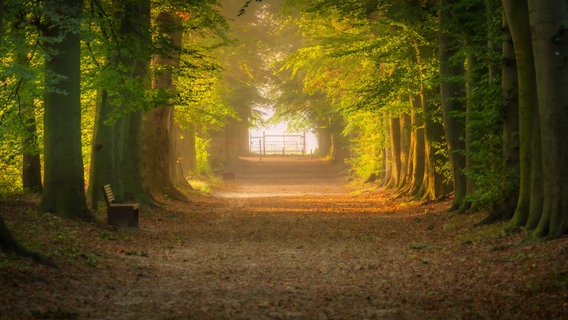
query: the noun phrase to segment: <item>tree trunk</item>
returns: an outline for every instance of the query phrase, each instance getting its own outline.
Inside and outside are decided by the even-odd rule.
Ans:
[[[401,134],[400,121],[399,116],[395,118],[391,117],[389,126],[390,130],[390,146],[392,163],[391,168],[391,178],[387,186],[390,187],[394,187],[398,186],[400,181],[402,164],[401,161]]]
[[[439,170],[436,170],[436,166],[440,163],[448,161],[436,148],[440,148],[440,145],[445,144],[444,137],[444,128],[442,123],[436,119],[436,115],[435,104],[426,102],[427,90],[424,84],[420,81],[419,88],[420,92],[415,96],[413,104],[421,111],[421,126],[423,126],[424,151],[423,174],[422,183],[418,191],[418,195],[427,200],[434,200],[449,192],[450,187]],[[424,73],[422,60],[425,52],[429,55],[433,55],[434,51],[432,47],[426,47],[415,44],[416,62],[421,79]]]
[[[412,113],[412,129],[414,133],[413,136],[415,141],[414,144],[413,156],[412,165],[413,163],[412,177],[410,181],[409,195],[419,198],[423,195],[420,193],[424,191],[421,188],[424,181],[425,167],[425,139],[422,112],[422,106],[421,95],[414,95],[412,98],[412,107],[414,111]]]
[[[519,194],[515,211],[512,219],[510,228],[515,229],[525,226],[528,220],[531,204],[531,190],[532,178],[531,171],[536,162],[540,162],[540,153],[533,152],[532,148],[535,135],[535,124],[538,125],[534,120],[537,115],[536,81],[532,46],[530,36],[528,9],[526,0],[520,1],[503,0],[503,5],[515,50],[515,58],[518,82],[518,107],[519,127],[518,132],[520,177]]]
[[[249,154],[249,126],[250,128],[249,120],[251,109],[247,106],[237,106],[238,119],[232,118],[228,118],[226,122],[227,129],[226,132],[227,135],[226,140],[226,148],[227,162],[231,163],[240,156],[245,156]]]
[[[479,89],[480,73],[475,51],[477,49],[474,41],[469,40],[465,42],[468,49],[468,53],[466,59],[466,79],[466,91],[465,144],[466,195],[471,195],[476,191],[477,187],[473,177],[475,174],[475,157],[479,151],[479,134],[475,125],[476,122],[479,122],[477,114],[479,107],[477,104],[478,97],[473,93]],[[461,203],[460,212],[465,212],[469,210],[473,204],[466,199]],[[465,38],[471,38],[474,36],[469,33]]]
[[[108,90],[104,88],[100,90],[98,99],[93,140],[92,155],[89,185],[89,193],[93,210],[97,210],[98,204],[102,199],[101,187],[106,184],[111,184],[116,197],[119,201],[127,201],[148,202],[148,198],[143,190],[142,167],[142,115],[140,99],[133,98],[129,99],[125,97],[140,95],[146,88],[149,59],[150,33],[150,6],[149,1],[123,0],[115,2],[116,9],[122,18],[119,29],[114,40],[121,48],[121,55],[109,54],[109,68],[121,71],[115,87],[135,87],[129,89],[136,92],[118,89],[120,98],[116,99],[109,96]],[[110,117],[117,117],[117,110],[121,114],[119,119],[113,121]],[[125,85],[125,82],[133,82],[134,86]]]
[[[174,123],[175,155],[174,162],[176,166],[174,169],[174,181],[176,186],[182,190],[189,191],[192,189],[187,179],[195,167],[195,138],[193,128],[181,128],[179,123]]]
[[[186,179],[191,173],[195,172],[196,166],[196,157],[195,134],[195,129],[193,125],[182,128],[178,128],[178,132],[177,139],[178,144],[176,149],[177,153],[178,163],[178,168],[179,178]]]
[[[118,170],[119,162],[116,158],[117,152],[116,144],[117,140],[116,132],[119,127],[117,123],[106,125],[105,121],[112,112],[113,109],[108,100],[108,94],[106,90],[102,90],[98,95],[92,144],[91,165],[89,183],[89,192],[91,209],[97,213],[99,202],[103,201],[101,190],[103,185],[107,184],[111,184],[117,197],[120,198],[120,192],[121,188],[118,182]],[[122,150],[118,150],[120,155]]]
[[[503,60],[501,83],[503,95],[503,104],[501,114],[503,119],[502,128],[502,152],[501,175],[501,196],[496,203],[492,204],[489,214],[485,222],[492,222],[500,220],[506,220],[512,218],[519,196],[519,175],[520,169],[519,146],[519,107],[517,70],[515,52],[507,20],[504,15],[503,22],[503,28],[506,34],[506,37],[502,44]]]
[[[50,24],[43,35],[52,39],[58,38],[58,41],[44,41],[47,54],[45,62],[46,72],[46,89],[44,99],[44,133],[45,153],[44,157],[45,165],[44,187],[40,207],[40,211],[57,213],[63,216],[86,219],[90,218],[87,209],[84,184],[84,173],[81,145],[80,60],[80,39],[78,33],[80,25],[82,6],[82,1],[68,0],[50,0],[45,2],[46,17]],[[58,24],[58,20],[65,21],[65,25]],[[75,25],[69,27],[70,22]],[[56,21],[54,17],[61,18]]]
[[[413,162],[414,158],[415,145],[416,141],[415,136],[415,132],[413,126],[413,122],[414,116],[407,113],[402,113],[399,118],[400,122],[400,151],[398,156],[400,163],[400,168],[399,172],[398,183],[395,187],[402,193],[409,192],[405,188],[409,186],[409,183],[413,176],[414,164]]]
[[[465,106],[463,99],[465,96],[465,89],[463,83],[458,78],[463,77],[464,73],[463,64],[452,62],[451,60],[458,51],[460,43],[446,28],[451,18],[446,6],[454,2],[453,0],[440,0],[440,4],[441,8],[439,14],[441,28],[439,38],[440,68],[440,72],[441,80],[440,87],[445,133],[452,174],[454,194],[454,199],[450,210],[455,210],[459,209],[464,201],[467,194],[466,184],[467,182],[464,171],[466,163],[464,154],[465,150],[464,139],[465,127],[464,118],[459,115],[465,113]]]
[[[146,161],[147,185],[149,193],[155,193],[181,200],[185,200],[185,196],[177,189],[174,183],[175,155],[174,122],[174,107],[165,103],[147,112],[144,127],[144,134],[146,145]],[[167,95],[171,95],[175,89],[173,82],[172,69],[179,66],[179,50],[181,46],[181,31],[178,19],[170,12],[160,12],[156,19],[157,31],[166,39],[160,48],[161,52],[153,57],[152,63],[156,72],[153,81],[153,90],[163,90]]]
[[[441,116],[436,104],[427,101],[426,97],[427,91],[422,97],[422,103],[424,123],[425,153],[425,174],[423,188],[423,200],[435,200],[447,195],[451,192],[452,186],[442,170],[443,164],[448,162],[447,154],[441,149],[446,147],[446,143],[444,133],[444,128],[443,124],[440,120]],[[434,92],[430,92],[430,95],[434,96]]]
[[[382,152],[383,156],[383,168],[384,176],[381,184],[386,187],[391,180],[392,178],[392,154],[390,151],[390,136],[390,125],[389,127],[390,119],[386,113],[381,116],[383,130],[383,134],[385,143],[384,143]]]
[[[146,112],[146,119],[144,125],[144,130],[146,146],[147,186],[150,194],[156,193],[182,200],[185,198],[177,189],[173,181],[174,173],[172,170],[172,153],[175,154],[175,150],[172,150],[172,146],[171,142],[174,138],[173,133],[173,114],[172,116],[173,107],[167,106],[162,106]]]
[[[325,157],[329,155],[331,151],[331,135],[330,131],[329,126],[320,126],[317,130],[318,150],[317,155],[321,157]]]
[[[125,201],[135,201],[141,203],[148,203],[152,201],[149,196],[145,191],[143,171],[144,173],[144,163],[143,150],[144,146],[143,135],[144,129],[143,125],[144,113],[143,109],[138,105],[126,105],[125,108],[130,111],[125,119],[125,127],[123,131],[123,149],[121,178],[124,192],[123,194]],[[128,0],[126,3],[126,11],[131,13],[122,27],[123,33],[133,39],[134,44],[132,48],[133,52],[130,58],[130,63],[133,64],[132,73],[133,82],[137,84],[141,92],[149,89],[149,75],[151,36],[150,31],[151,27],[150,0]]]
[[[144,189],[143,164],[143,124],[144,110],[137,110],[139,111],[129,113],[126,119],[126,127],[124,133],[124,154],[122,158],[122,167],[121,178],[124,191],[124,197],[125,201],[135,201],[141,203],[148,203],[152,201]]]
[[[22,182],[24,191],[27,192],[38,193],[42,191],[41,168],[39,149],[37,138],[37,128],[33,103],[32,101],[21,106],[22,112],[24,115],[24,133],[23,146],[24,148],[22,166]]]
[[[41,193],[42,189],[40,151],[37,136],[36,112],[34,102],[34,96],[28,91],[29,85],[25,79],[19,79],[21,84],[18,90],[18,101],[23,123],[23,137],[22,142],[23,148],[22,171],[22,184],[24,192]],[[25,66],[29,69],[29,61],[26,52],[19,52],[16,58],[18,64]],[[22,31],[21,37],[26,38]]]
[[[541,137],[542,159],[543,203],[542,216],[535,232],[536,236],[546,236],[557,237],[568,233],[568,164],[568,140],[565,135],[568,130],[568,68],[566,62],[568,58],[568,35],[566,22],[568,18],[568,4],[562,0],[528,0],[529,15],[536,72]]]

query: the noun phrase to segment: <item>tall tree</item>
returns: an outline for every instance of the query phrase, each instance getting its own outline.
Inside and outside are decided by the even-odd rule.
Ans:
[[[16,33],[12,39],[15,50],[15,63],[21,71],[16,75],[18,83],[17,87],[16,98],[20,115],[20,122],[22,127],[22,186],[25,192],[41,192],[42,190],[40,151],[38,139],[35,98],[38,93],[34,82],[36,77],[37,71],[33,70],[32,64],[36,56],[36,32],[29,30],[29,21],[32,19],[30,14],[21,11],[19,21],[25,27],[14,27],[12,32]]]
[[[175,89],[173,78],[174,69],[179,66],[182,35],[181,19],[172,12],[162,11],[156,15],[155,22],[157,27],[159,52],[152,59],[152,63],[155,74],[152,80],[152,87],[166,98],[157,106],[147,112],[144,124],[144,134],[146,146],[146,175],[148,191],[178,199],[185,199],[183,195],[176,187],[174,183],[176,164],[175,140],[173,136],[174,132],[174,108],[170,96]]]
[[[83,1],[71,0],[47,0],[45,4],[44,13],[46,24],[43,28],[44,44],[46,52],[45,62],[46,74],[46,88],[44,98],[44,159],[45,163],[44,188],[40,205],[40,211],[57,213],[63,216],[85,219],[89,218],[86,204],[83,163],[81,147],[81,112],[80,89],[81,78],[80,59],[80,39],[79,35],[83,5]]]
[[[24,130],[23,147],[24,149],[22,163],[22,186],[24,191],[38,193],[42,191],[41,168],[40,154],[39,150],[37,124],[35,117],[35,108],[33,100],[29,99],[26,103],[21,105],[21,109],[24,116]]]
[[[107,57],[104,69],[112,80],[110,87],[99,88],[93,140],[89,189],[92,206],[96,211],[98,202],[102,200],[101,187],[106,184],[111,184],[118,200],[134,200],[140,202],[146,201],[146,196],[143,190],[142,167],[142,119],[145,102],[145,91],[149,88],[147,71],[149,66],[151,41],[150,32],[150,1],[115,0],[111,7],[113,19],[119,20],[118,26],[102,19],[101,28],[105,36]],[[107,86],[109,82],[102,82]]]
[[[491,205],[489,215],[485,222],[500,221],[504,221],[512,218],[519,198],[519,175],[520,169],[519,146],[519,99],[517,69],[514,46],[512,38],[510,35],[509,23],[504,15],[502,21],[503,29],[505,32],[502,47],[503,59],[501,83],[503,102],[501,114],[503,120],[502,137],[502,151],[500,193],[499,199]],[[516,3],[512,6],[518,6]]]
[[[511,224],[512,228],[525,227],[528,222],[531,210],[538,217],[530,222],[530,229],[535,228],[541,210],[540,205],[542,196],[530,190],[539,188],[540,180],[539,165],[541,161],[541,153],[531,149],[539,146],[535,141],[540,141],[540,136],[537,135],[539,123],[533,119],[538,119],[538,106],[536,88],[535,68],[527,1],[514,1],[504,0],[503,4],[515,51],[515,63],[518,81],[518,100],[519,138],[520,172],[520,180],[518,200]]]
[[[540,143],[542,154],[543,208],[539,223],[536,230],[536,235],[542,236],[546,235],[555,237],[568,233],[568,164],[568,140],[564,137],[568,129],[568,66],[568,35],[566,22],[568,21],[568,2],[561,0],[529,0],[528,5],[536,74],[540,125]]]
[[[52,262],[37,254],[28,250],[19,244],[16,239],[14,239],[10,231],[7,227],[1,214],[0,215],[0,250],[4,252],[12,252],[25,257],[30,257],[36,261],[50,266],[55,266]],[[4,48],[5,41],[4,34],[5,36],[4,27],[4,17],[5,13],[4,0],[0,0],[0,49],[3,55],[4,52],[3,50]]]
[[[465,149],[465,123],[462,115],[465,111],[465,105],[463,99],[465,95],[465,87],[461,79],[464,75],[464,71],[463,64],[455,62],[453,58],[459,50],[460,44],[453,31],[447,26],[451,25],[451,14],[448,6],[457,1],[454,0],[440,0],[439,18],[440,28],[439,42],[440,64],[440,87],[444,121],[444,125],[453,180],[454,198],[451,209],[454,210],[460,209],[465,200],[467,193],[467,182],[464,170],[466,166]]]

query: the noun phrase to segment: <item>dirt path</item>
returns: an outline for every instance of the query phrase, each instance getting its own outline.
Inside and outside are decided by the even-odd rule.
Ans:
[[[326,162],[291,159],[264,159],[262,164],[247,158],[235,171],[235,179],[216,191],[216,197],[195,199],[191,206],[169,201],[165,210],[157,209],[142,217],[140,231],[136,233],[105,231],[95,228],[84,228],[83,233],[91,233],[89,246],[79,246],[84,253],[71,262],[61,261],[63,270],[29,269],[9,280],[2,280],[12,290],[1,299],[0,315],[41,317],[91,319],[559,319],[568,316],[568,239],[518,246],[522,235],[505,237],[499,235],[502,226],[472,228],[481,215],[461,216],[446,213],[448,202],[422,204],[394,196],[386,191],[352,194],[340,170]],[[33,287],[33,297],[27,296]]]

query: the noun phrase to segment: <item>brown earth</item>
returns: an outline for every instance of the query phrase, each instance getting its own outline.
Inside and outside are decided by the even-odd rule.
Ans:
[[[62,219],[50,214],[36,214],[37,198],[27,196],[0,202],[0,209],[14,235],[26,246],[51,258],[59,267],[55,269],[38,265],[25,259],[0,253],[0,319],[557,319],[568,318],[568,238],[527,243],[525,233],[502,236],[503,224],[475,227],[475,223],[483,218],[483,213],[460,215],[447,212],[449,201],[425,203],[398,196],[382,189],[354,192],[340,169],[322,160],[266,158],[261,162],[255,159],[243,159],[235,169],[235,180],[224,183],[210,196],[192,196],[190,204],[161,199],[159,207],[144,207],[138,232],[116,230],[102,223],[92,224]]]

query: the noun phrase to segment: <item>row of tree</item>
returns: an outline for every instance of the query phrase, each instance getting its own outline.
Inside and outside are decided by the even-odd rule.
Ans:
[[[2,171],[7,172],[19,161],[23,163],[21,171],[24,190],[42,192],[40,211],[58,213],[63,216],[90,219],[102,196],[102,185],[111,183],[118,199],[148,202],[153,194],[184,199],[181,190],[190,188],[185,178],[199,166],[199,149],[207,162],[208,140],[223,128],[227,118],[238,118],[234,110],[223,99],[223,93],[232,90],[222,83],[222,60],[215,49],[230,44],[227,19],[222,15],[220,3],[213,0],[180,1],[98,0],[85,1],[69,0],[22,1],[1,0],[0,5],[0,47],[1,69],[0,142]]]
[[[238,46],[217,50],[225,55],[209,55],[207,49],[229,42],[226,22],[215,0],[149,2],[131,0],[95,1],[47,0],[39,2],[1,0],[2,108],[0,115],[2,148],[24,155],[24,184],[29,190],[41,188],[41,154],[45,165],[41,210],[72,216],[88,217],[83,167],[89,167],[87,180],[93,206],[99,202],[101,184],[112,183],[120,197],[143,201],[152,192],[180,198],[179,187],[185,183],[184,174],[200,157],[185,157],[210,142],[218,166],[246,151],[248,122],[255,114],[252,105],[275,104],[278,117],[313,126],[318,132],[320,152],[348,162],[354,174],[363,178],[382,177],[384,184],[421,199],[436,199],[454,193],[452,209],[463,211],[490,208],[489,220],[511,220],[509,229],[532,228],[538,236],[558,236],[568,232],[567,152],[562,135],[568,124],[565,91],[568,5],[561,0],[406,0],[400,1],[378,0],[285,0],[243,1],[247,18],[242,26],[231,24],[235,33],[249,38]],[[91,124],[95,131],[84,130],[86,114],[96,115]],[[237,11],[243,4],[225,3],[226,10]],[[212,126],[225,128],[215,134],[203,135]],[[20,123],[19,130],[4,129],[6,123]],[[84,147],[85,134],[93,136],[89,150]],[[240,73],[218,72],[221,64]],[[264,4],[255,12],[246,6],[258,2]]]
[[[489,221],[511,219],[509,230],[530,229],[538,236],[557,236],[568,233],[568,192],[565,181],[568,177],[568,147],[562,137],[568,126],[567,85],[567,32],[568,6],[564,1],[548,0],[499,1],[493,0],[386,1],[382,0],[301,1],[287,0],[286,18],[294,14],[294,19],[283,19],[280,31],[283,36],[301,35],[302,46],[293,50],[278,66],[281,85],[275,91],[280,101],[278,114],[284,117],[299,111],[321,130],[331,134],[331,150],[337,152],[348,146],[347,159],[355,174],[363,178],[382,177],[384,184],[418,198],[435,199],[454,193],[452,209],[464,212],[485,207],[490,209]]]

